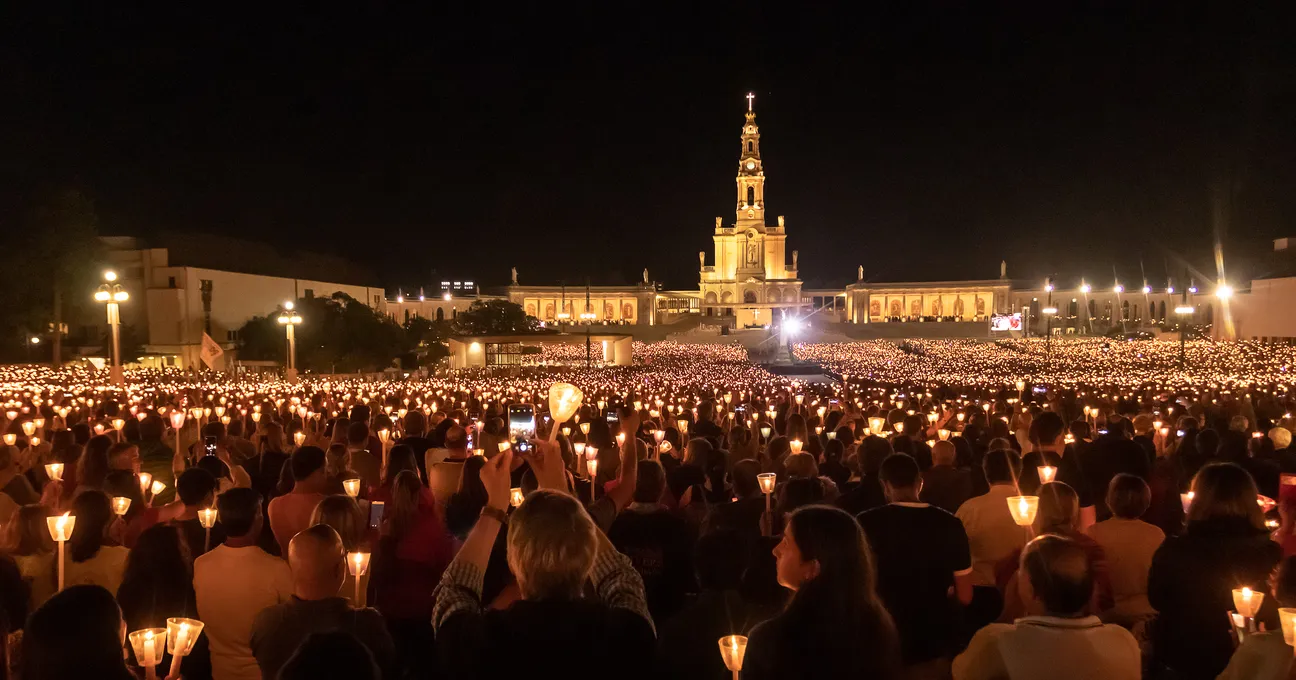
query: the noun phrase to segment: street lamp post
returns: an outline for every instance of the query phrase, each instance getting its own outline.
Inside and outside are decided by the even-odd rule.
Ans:
[[[105,304],[108,323],[110,327],[111,341],[111,359],[110,378],[112,383],[116,385],[124,385],[124,373],[121,365],[120,348],[120,325],[119,304],[129,300],[129,295],[117,281],[117,274],[110,270],[104,273],[105,283],[100,285],[94,295],[95,301]]]
[[[295,381],[298,374],[295,353],[295,326],[302,322],[302,317],[294,311],[294,305],[293,301],[286,301],[277,319],[280,324],[285,326],[288,346],[287,364],[284,378],[288,381]]]
[[[595,315],[592,311],[590,299],[590,285],[587,278],[586,289],[586,293],[585,308],[580,317],[586,328],[586,365],[587,369],[591,367],[591,344],[591,328]]]
[[[1084,299],[1084,313],[1087,321],[1086,325],[1088,334],[1092,335],[1093,331],[1092,322],[1092,313],[1090,315],[1088,294],[1090,293],[1091,289],[1090,285],[1082,281],[1080,289]]]

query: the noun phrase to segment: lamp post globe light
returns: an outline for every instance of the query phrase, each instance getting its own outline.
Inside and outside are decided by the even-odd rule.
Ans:
[[[120,323],[119,304],[129,300],[129,295],[117,280],[117,274],[110,270],[104,273],[103,277],[105,282],[99,286],[94,295],[94,301],[105,304],[107,320],[110,327],[111,341],[111,359],[110,378],[112,383],[116,385],[124,385],[124,372],[121,365],[120,348]]]
[[[295,358],[295,326],[302,322],[302,318],[294,309],[295,304],[291,301],[286,301],[280,311],[277,321],[286,328],[286,335],[288,346],[287,360],[285,374],[285,379],[289,381],[296,381],[298,373]]]

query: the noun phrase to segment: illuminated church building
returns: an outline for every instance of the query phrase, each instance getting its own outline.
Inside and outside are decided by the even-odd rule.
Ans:
[[[965,337],[988,336],[992,314],[1021,314],[1030,333],[1044,333],[1046,310],[1051,310],[1053,333],[1072,334],[1096,333],[1117,325],[1165,323],[1181,297],[1168,288],[1124,291],[1118,287],[1089,286],[1078,282],[1066,289],[1043,290],[1042,282],[1009,280],[1005,262],[1000,265],[998,278],[960,281],[882,282],[866,280],[861,266],[853,283],[837,289],[805,290],[799,275],[796,249],[788,262],[785,218],[778,215],[773,225],[766,222],[765,176],[753,94],[749,94],[740,138],[733,223],[726,225],[722,217],[715,217],[711,265],[705,252],[699,252],[699,285],[697,290],[661,290],[644,270],[642,282],[630,286],[521,285],[516,270],[504,296],[547,324],[579,324],[671,325],[692,317],[709,326],[739,329],[776,324],[785,315],[808,316],[820,322],[845,324],[867,335],[902,337],[906,335]],[[1192,301],[1205,323],[1213,316],[1212,301],[1195,295]],[[877,326],[909,323],[925,324],[921,329]]]

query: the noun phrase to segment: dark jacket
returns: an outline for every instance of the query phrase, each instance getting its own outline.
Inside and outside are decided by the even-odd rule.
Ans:
[[[682,680],[714,680],[726,677],[728,673],[717,648],[717,640],[729,634],[748,635],[755,625],[773,615],[775,610],[749,603],[736,591],[713,591],[703,591],[676,616],[659,626],[658,661],[658,677]]]
[[[1270,630],[1276,630],[1279,624],[1276,609],[1268,587],[1269,576],[1282,557],[1281,547],[1270,539],[1266,531],[1254,528],[1242,518],[1220,518],[1199,522],[1190,522],[1183,536],[1169,536],[1155,554],[1149,574],[1148,593],[1150,603],[1159,613],[1152,634],[1155,663],[1172,668],[1182,680],[1216,678],[1227,665],[1234,650],[1228,613],[1233,611],[1232,589],[1247,586],[1266,595],[1257,619]]]
[[[972,489],[972,479],[968,470],[946,465],[936,465],[923,473],[920,500],[941,508],[952,514],[957,512],[959,506],[971,497]]]
[[[265,678],[277,677],[280,670],[300,645],[311,633],[338,630],[350,633],[368,648],[386,678],[393,677],[394,655],[394,644],[382,616],[373,608],[354,608],[344,597],[335,597],[322,600],[306,601],[293,596],[290,601],[263,609],[255,618],[249,645]]]

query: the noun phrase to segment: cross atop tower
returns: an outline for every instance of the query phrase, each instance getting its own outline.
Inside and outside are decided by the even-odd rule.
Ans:
[[[754,93],[749,92],[746,96],[748,103],[749,108],[748,109],[750,113],[753,109]]]

